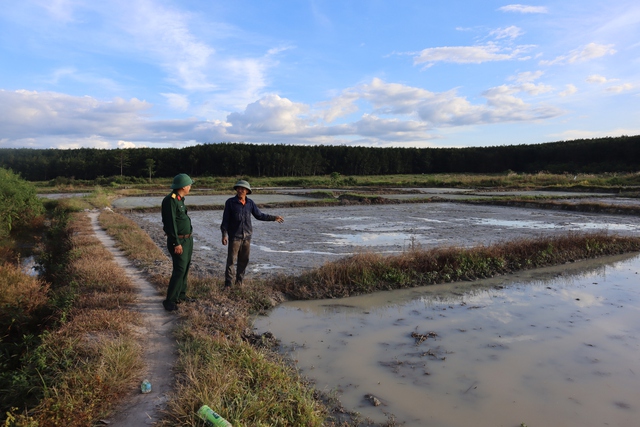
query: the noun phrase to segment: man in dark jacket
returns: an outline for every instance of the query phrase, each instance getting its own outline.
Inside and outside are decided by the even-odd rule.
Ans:
[[[242,285],[246,268],[249,260],[252,229],[251,216],[262,221],[276,221],[280,223],[284,221],[283,217],[265,214],[260,211],[253,201],[245,196],[252,193],[249,183],[244,180],[239,180],[234,186],[236,196],[226,200],[221,227],[223,245],[229,244],[225,273],[225,290],[231,287],[233,276],[233,266],[237,263],[235,285]]]
[[[193,246],[192,226],[184,202],[185,196],[189,194],[193,181],[187,174],[180,174],[175,176],[171,187],[173,191],[162,200],[162,213],[163,229],[167,237],[167,248],[172,258],[173,268],[167,292],[167,297],[163,302],[164,308],[168,311],[177,310],[177,304],[186,300],[187,277],[191,261]]]

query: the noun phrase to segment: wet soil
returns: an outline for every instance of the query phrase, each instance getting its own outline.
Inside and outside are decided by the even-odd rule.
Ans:
[[[487,245],[520,238],[529,238],[574,231],[601,231],[634,236],[640,234],[640,224],[636,217],[631,216],[478,205],[444,202],[431,203],[388,205],[359,205],[324,207],[262,209],[266,213],[282,215],[285,219],[284,223],[253,221],[254,232],[247,278],[263,277],[275,274],[295,274],[358,252],[369,251],[386,254],[396,254],[414,247],[430,248],[448,246],[470,247],[478,245]],[[192,267],[194,273],[222,277],[227,248],[222,245],[219,227],[222,217],[222,210],[189,212],[194,230],[195,247]],[[159,212],[145,213],[126,213],[145,230],[160,247],[165,247],[166,242]]]

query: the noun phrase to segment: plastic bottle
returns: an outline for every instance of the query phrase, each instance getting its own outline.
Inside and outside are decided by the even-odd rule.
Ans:
[[[232,425],[225,419],[215,412],[207,405],[203,405],[197,412],[198,416],[205,421],[206,425],[210,427],[232,427]]]
[[[151,391],[151,383],[148,381],[150,380],[145,379],[141,384],[141,391],[143,394],[150,393]]]

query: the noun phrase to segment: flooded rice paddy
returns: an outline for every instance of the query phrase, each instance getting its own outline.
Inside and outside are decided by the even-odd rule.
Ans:
[[[278,273],[295,274],[358,252],[371,251],[386,254],[397,254],[414,247],[431,248],[441,246],[470,246],[491,244],[523,237],[531,238],[568,231],[604,231],[630,235],[640,235],[640,223],[636,217],[627,216],[475,205],[444,202],[440,203],[386,205],[359,205],[327,207],[284,208],[262,209],[267,213],[283,215],[285,223],[253,221],[254,234],[252,244],[248,279]],[[227,248],[221,244],[220,224],[222,217],[222,210],[190,211],[194,231],[195,247],[193,269],[208,274],[221,276]],[[159,212],[128,214],[164,248],[165,242]],[[192,201],[188,197],[187,205]]]
[[[348,410],[354,410],[379,423],[393,417],[400,425],[444,427],[463,426],[627,426],[636,425],[640,410],[640,258],[635,254],[525,272],[481,281],[448,284],[380,293],[348,299],[285,303],[254,322],[256,332],[271,332],[282,342],[282,351],[292,356],[301,372],[316,382],[317,388],[337,396]],[[640,234],[638,217],[629,216],[445,203],[263,209],[269,213],[285,216],[285,224],[254,221],[254,234],[248,279],[277,273],[294,274],[357,252],[399,253],[413,247],[468,246],[575,231],[600,231],[628,235]],[[191,211],[195,237],[194,270],[222,277],[226,248],[221,245],[219,226],[223,211]],[[161,246],[165,246],[158,213],[131,213],[133,217]]]

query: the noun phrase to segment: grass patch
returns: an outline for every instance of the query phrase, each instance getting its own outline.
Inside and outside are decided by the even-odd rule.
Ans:
[[[234,425],[305,426],[321,426],[326,418],[321,405],[314,398],[312,390],[300,381],[291,381],[296,378],[296,373],[283,362],[275,359],[274,354],[260,349],[242,340],[228,339],[221,334],[212,335],[202,330],[191,327],[182,329],[180,344],[180,358],[179,367],[181,380],[176,391],[176,398],[170,402],[169,411],[170,417],[163,425],[199,425],[195,413],[202,404],[208,404]]]
[[[135,222],[120,214],[107,210],[105,210],[100,213],[99,220],[100,226],[112,237],[118,242],[120,247],[127,256],[130,259],[138,266],[148,268],[160,263],[164,260],[168,260],[168,254],[161,250],[145,232],[139,228]]]
[[[338,298],[378,291],[465,280],[473,280],[511,273],[520,270],[560,264],[579,260],[640,250],[640,238],[615,236],[604,233],[571,233],[552,237],[544,237],[536,239],[523,239],[487,246],[479,246],[471,248],[438,248],[430,250],[413,249],[397,256],[384,256],[374,253],[362,253],[323,265],[319,268],[298,276],[280,276],[270,283],[274,290],[281,292],[289,298],[298,299]]]

